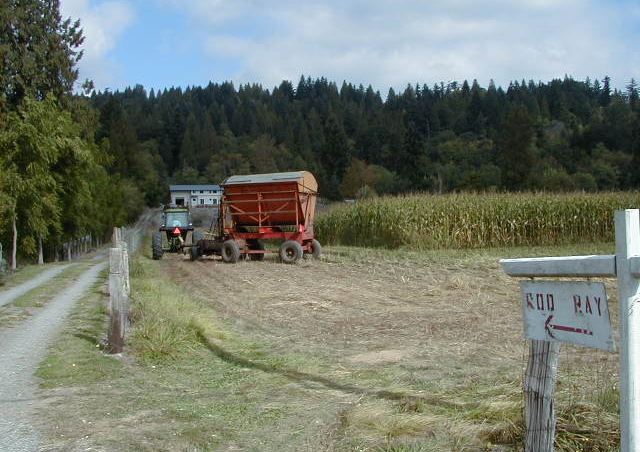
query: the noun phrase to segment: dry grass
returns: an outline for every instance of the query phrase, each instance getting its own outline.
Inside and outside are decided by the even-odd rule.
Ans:
[[[294,266],[279,265],[270,256],[263,262],[244,261],[232,266],[213,259],[191,262],[179,255],[166,256],[162,261],[141,260],[132,272],[138,309],[136,327],[150,342],[155,330],[163,331],[164,324],[174,324],[168,335],[177,338],[170,353],[153,351],[137,339],[131,354],[119,363],[117,385],[80,375],[58,374],[52,381],[76,388],[72,397],[50,407],[49,412],[63,420],[60,428],[67,438],[85,434],[92,440],[67,449],[78,450],[97,445],[110,450],[232,450],[417,452],[428,451],[518,451],[522,440],[522,382],[527,346],[522,336],[517,282],[505,276],[497,264],[497,258],[518,255],[605,253],[611,245],[604,244],[588,248],[449,251],[416,252],[327,247],[323,261],[306,261]],[[561,354],[558,391],[558,451],[605,450],[617,447],[615,375],[618,355],[566,346]],[[70,357],[62,362],[81,362],[83,367],[98,368],[104,357],[94,348],[78,351],[84,358]],[[64,342],[59,355],[75,349]],[[615,295],[610,310],[616,322]],[[93,424],[89,428],[78,420],[89,418]],[[615,294],[610,281],[606,281],[609,294]]]

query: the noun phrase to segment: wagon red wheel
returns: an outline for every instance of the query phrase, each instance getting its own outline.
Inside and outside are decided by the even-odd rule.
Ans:
[[[238,244],[233,240],[226,240],[222,245],[221,250],[221,254],[223,262],[228,263],[235,263],[239,261],[240,255],[240,250]]]
[[[280,258],[282,262],[288,264],[292,264],[298,261],[303,255],[303,251],[302,247],[298,242],[294,241],[285,241],[280,247]]]

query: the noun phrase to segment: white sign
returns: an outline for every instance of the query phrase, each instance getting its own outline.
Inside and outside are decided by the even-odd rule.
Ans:
[[[607,299],[603,283],[557,281],[522,281],[521,286],[523,306],[523,315],[525,327],[525,337],[529,339],[564,342],[573,344],[614,351],[615,347],[612,334]]]

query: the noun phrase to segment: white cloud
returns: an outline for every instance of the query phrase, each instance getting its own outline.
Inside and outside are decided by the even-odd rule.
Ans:
[[[84,53],[79,65],[80,74],[78,79],[81,84],[87,77],[95,82],[97,87],[102,87],[117,84],[119,78],[118,74],[121,70],[116,62],[111,60],[109,54],[115,47],[118,39],[131,23],[134,17],[134,12],[132,7],[128,2],[119,0],[105,1],[97,4],[88,0],[61,0],[61,10],[63,18],[71,17],[73,21],[79,18],[85,39],[83,46]]]
[[[260,82],[267,86],[277,85],[283,78],[296,81],[301,74],[333,80],[369,84],[384,91],[390,86],[402,88],[408,83],[429,83],[476,78],[485,86],[491,78],[505,87],[511,80],[530,79],[546,81],[568,74],[579,79],[612,76],[616,86],[623,86],[636,73],[640,56],[634,44],[638,29],[630,36],[620,27],[620,23],[630,23],[638,8],[632,4],[595,2],[591,0],[522,0],[516,3],[510,0],[429,2],[419,0],[341,1],[282,0],[277,2],[206,0],[155,0],[167,5],[173,5],[187,11],[194,26],[204,35],[203,48],[211,58],[210,76],[239,82]],[[218,58],[236,60],[237,73],[225,74],[216,72]]]

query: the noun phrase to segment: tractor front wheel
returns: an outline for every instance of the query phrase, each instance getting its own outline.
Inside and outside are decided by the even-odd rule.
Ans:
[[[285,241],[280,247],[280,251],[279,253],[281,261],[286,264],[293,264],[297,262],[303,255],[303,251],[302,247],[298,242],[294,241]]]
[[[156,232],[152,237],[152,257],[154,260],[158,260],[162,259],[163,253],[162,240],[162,236],[161,232]]]
[[[238,244],[233,240],[226,240],[222,245],[221,250],[221,254],[223,262],[228,263],[235,263],[239,261],[240,255],[240,250]]]

